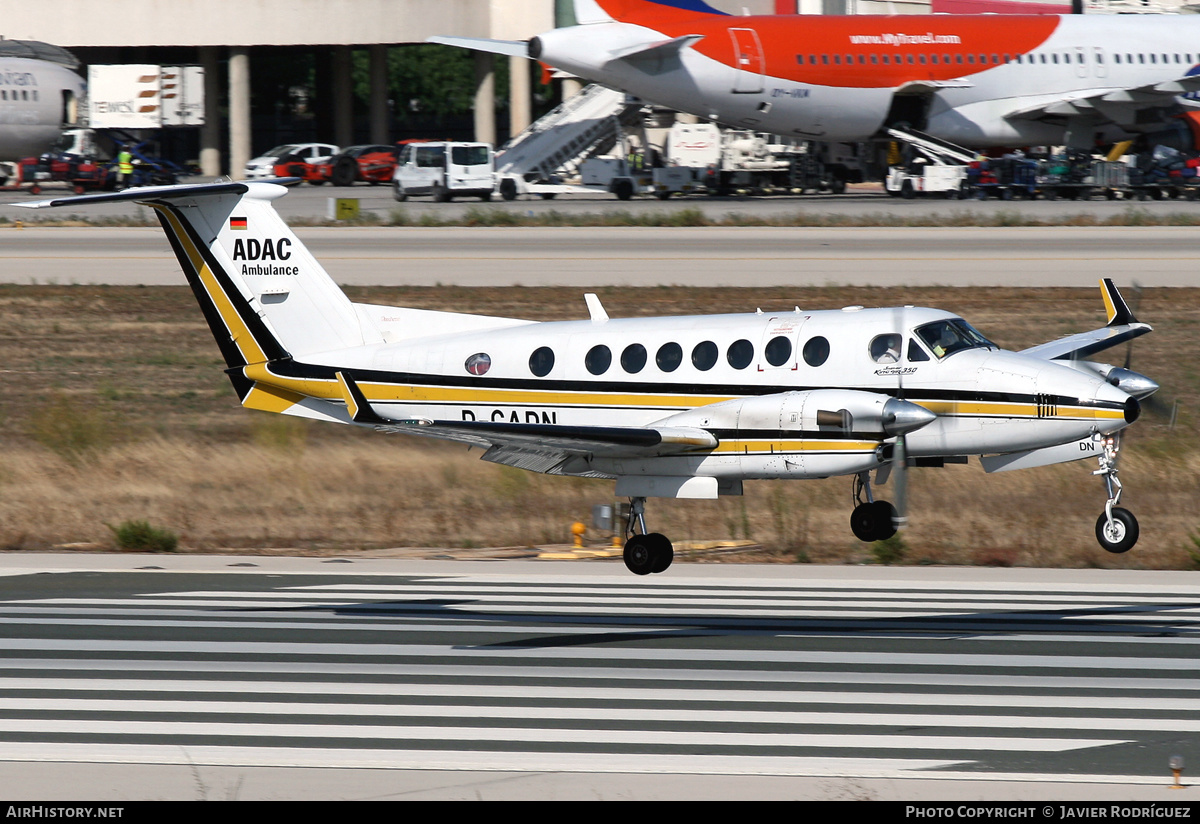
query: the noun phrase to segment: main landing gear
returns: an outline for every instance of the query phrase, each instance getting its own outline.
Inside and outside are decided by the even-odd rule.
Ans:
[[[1119,451],[1119,441],[1116,436],[1097,436],[1102,451],[1098,457],[1100,467],[1092,473],[1103,477],[1109,497],[1105,505],[1105,511],[1099,517],[1096,524],[1096,537],[1101,547],[1112,553],[1124,553],[1135,545],[1139,537],[1139,526],[1137,520],[1130,511],[1117,505],[1121,499],[1122,486],[1117,476],[1117,455]]]
[[[856,505],[851,515],[850,523],[853,534],[861,541],[870,542],[885,540],[896,534],[897,509],[889,502],[880,500],[876,501],[873,496],[868,472],[861,472],[854,477],[853,495]]]
[[[630,571],[639,575],[664,572],[673,562],[673,547],[669,539],[658,533],[647,533],[644,516],[645,497],[630,498],[629,518],[626,525],[626,533],[629,537],[625,544],[623,556],[625,564]],[[635,524],[639,532],[634,532]]]

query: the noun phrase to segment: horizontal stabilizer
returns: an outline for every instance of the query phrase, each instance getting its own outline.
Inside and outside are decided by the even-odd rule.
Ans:
[[[162,186],[153,186],[132,188],[117,192],[111,192],[12,204],[24,208],[38,209],[65,206],[78,206],[110,202],[153,201],[233,194],[245,194],[248,190],[247,184],[226,182],[220,183]]]
[[[1150,332],[1153,328],[1148,324],[1138,321],[1110,278],[1103,278],[1100,283],[1108,321],[1106,327],[1065,337],[1024,350],[1020,354],[1052,360],[1071,359],[1083,359]]]
[[[676,56],[684,49],[703,39],[704,35],[696,34],[690,34],[671,39],[633,45],[611,51],[609,55],[611,60],[623,60],[633,62],[645,60],[659,60],[670,57]]]
[[[494,39],[450,36],[434,36],[427,39],[426,42],[459,47],[475,51],[480,51],[510,56],[528,57],[528,43],[524,41],[494,40]]]

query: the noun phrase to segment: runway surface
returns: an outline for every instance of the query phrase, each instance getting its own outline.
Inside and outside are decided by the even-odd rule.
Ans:
[[[1135,280],[1145,286],[1195,286],[1200,265],[1200,245],[1195,227],[930,228],[434,228],[301,228],[296,232],[338,283],[356,285],[557,285],[582,287],[616,285],[742,286],[827,285],[1094,286],[1100,276],[1112,276],[1121,285]],[[158,228],[33,228],[0,230],[0,283],[165,285],[184,283],[167,241]]]
[[[1168,757],[1200,758],[1200,575],[1195,573],[676,565],[666,574],[636,579],[616,563],[466,562],[141,556],[5,555],[0,561],[0,788],[42,800],[218,798],[781,798],[1168,799]]]

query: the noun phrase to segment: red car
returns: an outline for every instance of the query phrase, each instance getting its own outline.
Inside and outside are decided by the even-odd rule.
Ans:
[[[328,180],[335,186],[351,186],[357,181],[364,181],[373,185],[390,182],[397,162],[398,151],[395,146],[381,145],[362,145],[348,147],[325,162],[316,166],[316,174],[323,180]]]

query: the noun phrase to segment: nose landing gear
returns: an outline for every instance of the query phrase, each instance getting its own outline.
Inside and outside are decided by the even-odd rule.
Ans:
[[[626,533],[629,537],[624,546],[623,559],[628,569],[635,574],[644,575],[664,572],[673,562],[673,546],[669,539],[659,533],[647,533],[644,516],[645,497],[630,498],[629,518],[626,525]],[[640,531],[635,534],[635,524]]]
[[[1140,532],[1137,520],[1129,510],[1118,506],[1122,492],[1122,485],[1117,476],[1117,456],[1120,448],[1117,436],[1110,435],[1105,437],[1097,436],[1100,442],[1101,452],[1098,458],[1100,468],[1091,473],[1103,477],[1108,494],[1104,512],[1099,517],[1096,524],[1096,537],[1101,547],[1109,552],[1117,554],[1126,552],[1136,544]]]
[[[875,500],[872,493],[869,472],[863,472],[856,475],[853,482],[853,497],[856,505],[851,515],[850,523],[853,534],[861,541],[870,542],[885,540],[896,533],[896,520],[898,513],[895,507],[887,501]]]

